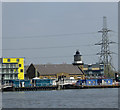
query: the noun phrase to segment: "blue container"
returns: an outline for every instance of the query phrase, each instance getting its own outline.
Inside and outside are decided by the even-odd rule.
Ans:
[[[13,83],[11,84],[15,87],[29,87],[31,86],[30,81],[31,80],[11,80],[10,83]],[[23,85],[24,82],[24,86]]]
[[[98,79],[87,79],[86,81],[86,85],[89,86],[93,86],[98,85],[97,80]]]
[[[39,87],[42,86],[51,86],[53,84],[53,80],[49,79],[33,79],[32,82],[32,84],[38,87],[39,85]]]
[[[102,84],[105,85],[112,85],[113,81],[112,79],[102,79]]]

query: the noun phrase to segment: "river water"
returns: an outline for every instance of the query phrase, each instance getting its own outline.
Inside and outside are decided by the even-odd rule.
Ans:
[[[61,90],[43,91],[35,91],[17,92],[3,92],[2,97],[2,104],[3,108],[118,108],[118,89],[116,88],[107,88],[103,89],[104,88],[100,89],[83,89],[65,90]]]

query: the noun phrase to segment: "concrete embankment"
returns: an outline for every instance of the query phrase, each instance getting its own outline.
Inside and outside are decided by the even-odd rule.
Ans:
[[[3,88],[2,90],[3,92],[12,91],[34,91],[49,90],[60,90],[65,89],[63,90],[68,89],[90,89],[95,88],[93,89],[102,88],[120,88],[120,85],[103,85],[89,86],[84,86],[86,85],[82,86],[70,85],[66,85],[62,86],[50,86],[42,87],[44,86],[38,87],[16,87],[18,88],[13,87]]]

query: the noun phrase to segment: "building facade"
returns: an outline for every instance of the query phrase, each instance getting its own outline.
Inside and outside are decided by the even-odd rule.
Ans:
[[[97,77],[95,78],[99,77],[103,77],[104,75],[104,65],[102,64],[97,63],[95,64],[84,64],[83,66],[83,70],[85,74],[89,77]]]
[[[0,65],[0,71],[1,75],[2,83],[6,83],[5,84],[9,83],[10,80],[16,79],[23,80],[24,78],[24,58],[1,58]]]
[[[26,78],[31,79],[35,77],[39,77],[41,79],[57,79],[62,78],[66,79],[64,78],[69,79],[84,79],[85,77],[84,73],[82,69],[83,69],[83,63],[81,57],[82,55],[79,54],[81,53],[77,50],[74,56],[74,63],[72,64],[43,64],[45,65],[40,64],[36,65],[32,64],[31,65],[26,67]]]
[[[44,64],[46,65],[40,64],[36,65],[32,64],[26,69],[26,78],[29,79],[36,78],[34,77],[39,77],[41,79],[57,79],[61,78],[68,79],[84,79],[84,75],[82,71],[78,68],[79,67],[72,64]]]

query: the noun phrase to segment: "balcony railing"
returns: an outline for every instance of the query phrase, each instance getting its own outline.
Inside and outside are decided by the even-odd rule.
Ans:
[[[2,66],[2,68],[18,68],[18,66],[13,66],[15,65],[11,66]]]
[[[17,71],[15,72],[2,72],[2,74],[17,74],[19,72]]]

